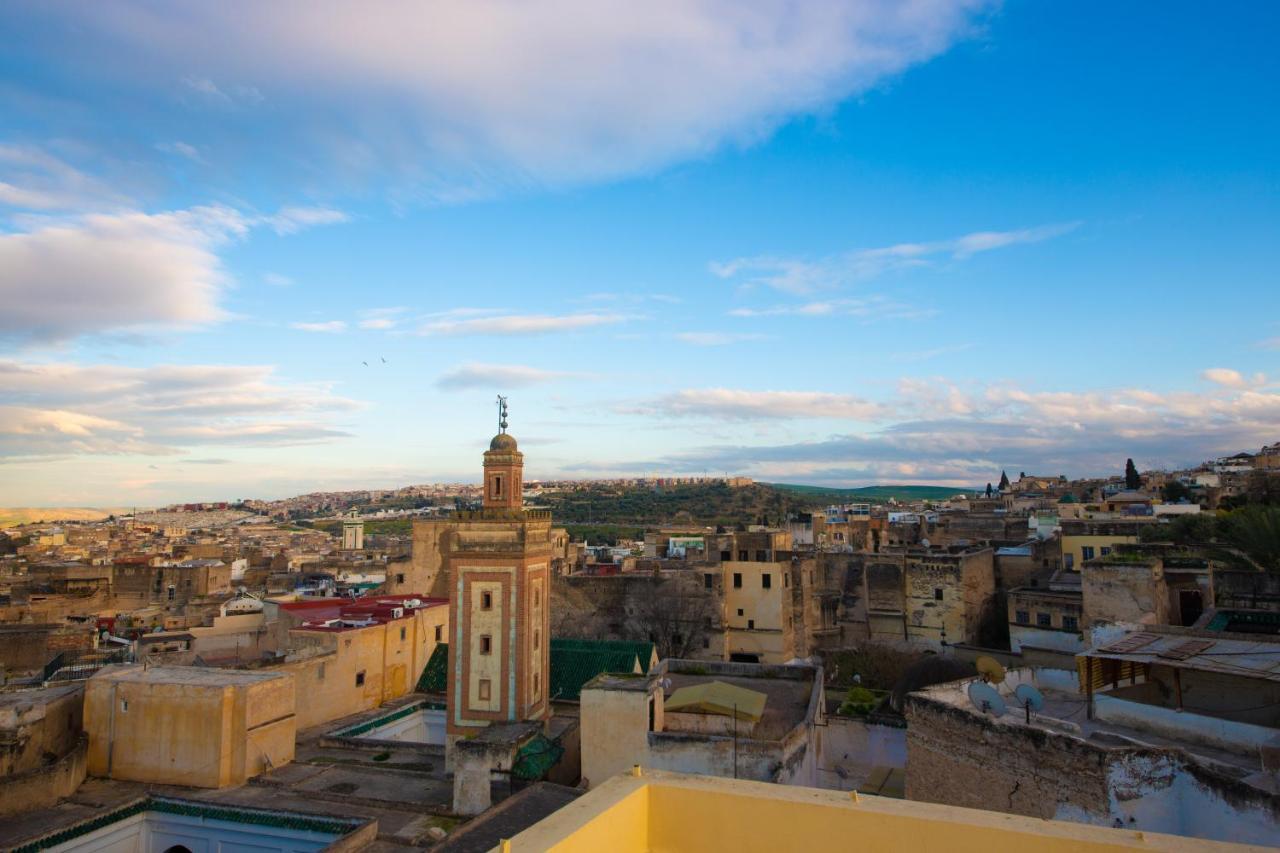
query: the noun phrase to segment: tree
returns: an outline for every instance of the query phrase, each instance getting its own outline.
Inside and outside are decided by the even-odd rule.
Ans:
[[[998,488],[1002,492],[1008,489],[1010,485],[1010,482],[1006,472],[1002,470]]]
[[[1166,482],[1161,491],[1163,500],[1167,503],[1176,503],[1189,498],[1191,491],[1186,485],[1179,480],[1175,479],[1171,479]]]
[[[1133,460],[1130,458],[1126,460],[1125,473],[1125,487],[1129,490],[1136,490],[1141,488],[1142,482]]]
[[[993,488],[991,483],[989,482],[986,484],[985,495],[988,498],[992,497]]]

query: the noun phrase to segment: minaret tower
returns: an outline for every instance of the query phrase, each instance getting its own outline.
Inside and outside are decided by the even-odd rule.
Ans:
[[[518,450],[516,440],[507,433],[507,399],[501,395],[497,399],[499,414],[499,432],[491,441],[489,450],[484,453],[484,489],[483,507],[487,510],[509,510],[517,512],[522,509],[523,473],[523,453]]]
[[[508,430],[506,398],[498,397],[498,431],[483,456],[484,484],[483,509],[458,514],[450,527],[454,534],[449,541],[451,615],[449,645],[447,746],[492,724],[544,720],[549,717],[549,609],[551,550],[551,513],[522,508],[523,456]]]

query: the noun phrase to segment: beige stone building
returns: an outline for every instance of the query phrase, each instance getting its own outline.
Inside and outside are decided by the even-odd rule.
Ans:
[[[131,665],[108,667],[89,679],[85,693],[84,726],[89,739],[88,768],[89,775],[140,782],[218,788],[243,784],[248,778],[293,761],[296,731],[294,679],[286,673],[225,670],[203,667],[150,667]]]

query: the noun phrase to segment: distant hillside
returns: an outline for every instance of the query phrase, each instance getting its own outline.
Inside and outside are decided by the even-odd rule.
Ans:
[[[104,519],[111,515],[129,514],[132,509],[116,508],[63,507],[45,508],[17,507],[15,508],[0,508],[0,527],[45,522],[70,521],[96,521]]]
[[[829,503],[854,502],[860,501],[873,502],[887,501],[891,498],[901,501],[934,500],[945,500],[962,493],[976,491],[959,487],[951,487],[916,485],[881,485],[847,489],[821,487],[808,485],[775,483],[766,484],[779,491],[795,493],[809,499]]]
[[[782,491],[763,484],[734,488],[721,484],[681,485],[661,488],[608,486],[600,484],[572,491],[542,495],[537,502],[538,506],[550,509],[556,524],[647,526],[670,524],[727,525],[763,523],[780,524],[791,514],[808,511],[816,504],[813,499],[799,493]]]

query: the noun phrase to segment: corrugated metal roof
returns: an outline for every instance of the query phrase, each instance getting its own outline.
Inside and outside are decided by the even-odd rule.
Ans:
[[[1242,677],[1280,682],[1280,642],[1225,639],[1219,637],[1207,638],[1177,633],[1133,632],[1107,646],[1082,653],[1079,657],[1154,664]]]
[[[679,688],[664,702],[664,711],[712,714],[724,716],[735,716],[739,719],[758,723],[763,714],[767,698],[766,694],[719,681],[712,681]]]

